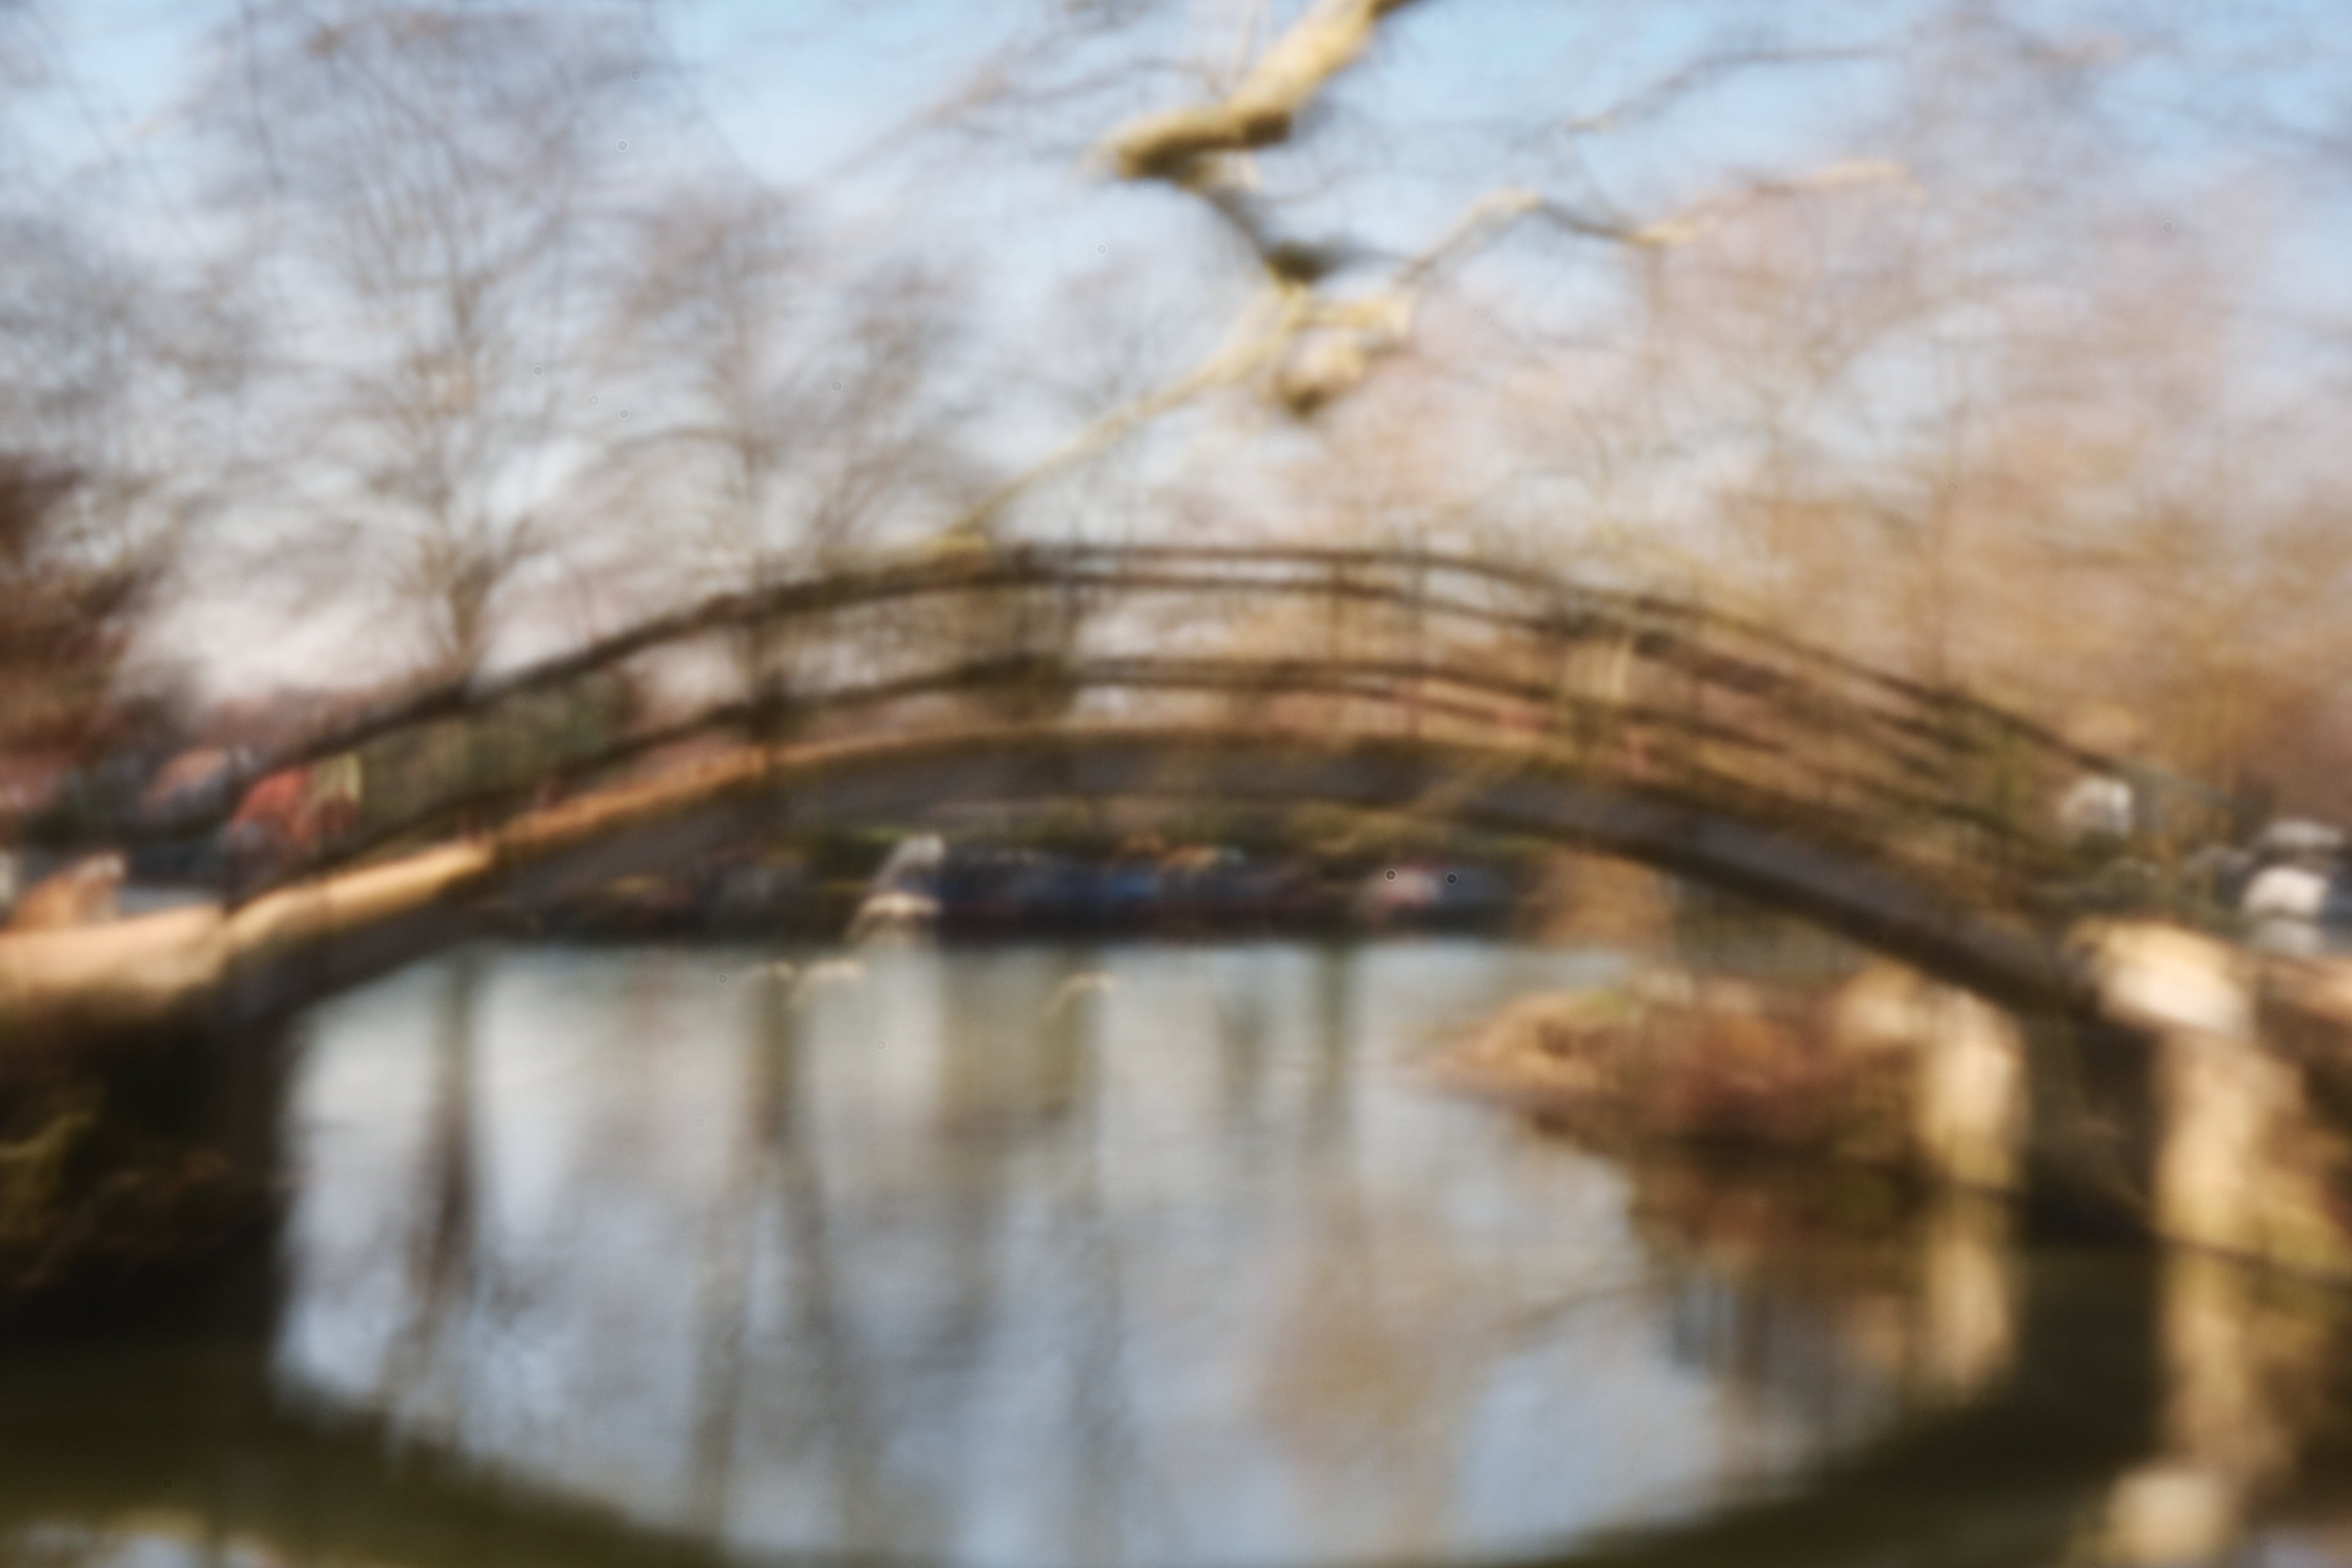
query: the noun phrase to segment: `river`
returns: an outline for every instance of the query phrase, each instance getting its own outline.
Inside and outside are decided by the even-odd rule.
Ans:
[[[296,1183],[267,1331],[146,1334],[0,1355],[0,1561],[32,1563],[932,1561],[1016,1567],[1535,1561],[2044,1563],[2151,1560],[2144,1539],[2223,1541],[2240,1563],[2352,1563],[2351,1511],[2328,1480],[2344,1446],[2342,1311],[2206,1261],[2019,1238],[2003,1210],[1955,1200],[1902,1210],[1874,1183],[1600,1159],[1495,1110],[1430,1092],[1417,1058],[1514,994],[1609,980],[1610,956],[1473,941],[1349,944],[886,947],[821,952],[472,946],[344,995],[302,1020],[283,1137]]]

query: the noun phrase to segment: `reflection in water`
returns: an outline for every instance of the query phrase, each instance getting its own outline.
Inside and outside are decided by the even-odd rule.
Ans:
[[[1979,1392],[2009,1369],[2014,1352],[2012,1325],[2017,1288],[2010,1243],[2010,1214],[2004,1206],[1970,1194],[1955,1194],[1935,1206],[1922,1244],[1921,1327],[1916,1369],[1923,1388],[1939,1399],[1957,1402]]]
[[[1717,1562],[1749,1540],[1806,1542],[1789,1561],[1832,1562],[1846,1520],[1891,1520],[1892,1537],[1855,1536],[1845,1559],[1875,1561],[1949,1515],[1943,1563],[2114,1555],[2131,1464],[2148,1458],[2226,1471],[2237,1497],[2284,1498],[2335,1342],[2249,1327],[2249,1304],[2168,1278],[2157,1343],[2138,1353],[2114,1300],[2027,1287],[2002,1210],[1957,1202],[1904,1219],[1832,1181],[1807,1196],[1682,1161],[1613,1167],[1484,1109],[1423,1095],[1405,1066],[1435,1037],[1519,991],[1600,974],[1574,955],[1436,942],[1349,948],[881,950],[789,964],[744,952],[470,950],[345,998],[317,1016],[293,1112],[303,1181],[268,1374],[98,1351],[68,1372],[1,1359],[0,1537],[26,1562],[208,1561],[194,1543],[251,1532],[261,1560],[551,1563],[765,1560],[807,1548],[1016,1564],[1445,1559],[1585,1546],[1603,1560]],[[1986,1510],[2027,1521],[2048,1552],[1984,1552]],[[2031,1363],[2085,1382],[2045,1408]],[[83,1438],[61,1448],[35,1427],[69,1408]],[[2164,1357],[2168,1404],[2133,1393]]]
[[[835,1545],[1007,1562],[1233,1561],[1499,1546],[1691,1507],[1881,1429],[1899,1414],[1909,1369],[1853,1353],[1834,1303],[1765,1294],[1720,1268],[1653,1281],[1614,1171],[1473,1110],[1421,1098],[1395,1069],[1433,1034],[1568,961],[1474,947],[1391,949],[875,951],[812,982],[732,954],[461,957],[337,1006],[322,1017],[302,1102],[313,1165],[295,1237],[296,1294],[279,1362],[288,1386],[388,1415],[395,1431],[749,1550]],[[1738,1343],[1690,1342],[1702,1304],[1772,1315],[1773,1364],[1797,1360],[1794,1378],[1748,1380]],[[407,1232],[430,1267],[387,1268],[374,1238]],[[1587,1296],[1530,1334],[1513,1326],[1535,1303]]]
[[[2118,1479],[2110,1500],[2103,1555],[2110,1562],[2135,1565],[2209,1560],[2236,1545],[2252,1517],[2292,1496],[2307,1472],[2305,1451],[2332,1436],[2342,1443],[2347,1304],[2339,1297],[2222,1258],[2183,1251],[2165,1259],[2158,1298],[2159,1349],[2164,1377],[2159,1453]],[[2352,1549],[2352,1500],[2322,1494],[2305,1500],[2331,1510],[2338,1540]],[[2278,1560],[2313,1565],[2352,1559],[2352,1552],[2283,1548]],[[2347,1471],[2333,1478],[2340,1488],[2352,1479]]]

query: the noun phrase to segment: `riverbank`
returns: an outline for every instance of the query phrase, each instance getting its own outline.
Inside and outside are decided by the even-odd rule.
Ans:
[[[188,1295],[270,1236],[286,1194],[271,1173],[239,1161],[216,1130],[192,1125],[186,1113],[158,1115],[117,1080],[62,1070],[36,1086],[16,1086],[0,1112],[0,1332],[14,1336],[106,1330],[181,1314]]]
[[[1809,1156],[1893,1172],[1907,1170],[1914,1162],[1913,1063],[1900,1044],[1837,1029],[1835,994],[1809,984],[1697,978],[1684,972],[1653,969],[1621,988],[1529,996],[1512,1003],[1428,1063],[1427,1071],[1438,1086],[1510,1107],[1606,1153],[1630,1153],[1647,1144],[1687,1144]]]
[[[2344,1014],[2347,976],[2318,966],[2261,962],[2184,932],[2144,927],[2086,931],[2084,951],[2109,1001],[2105,1017],[2015,1014],[1882,960],[1835,979],[1727,980],[1659,967],[1621,989],[1522,997],[1464,1033],[1423,1065],[1434,1086],[1507,1108],[1591,1149],[1618,1157],[1661,1146],[1743,1151],[1891,1179],[1908,1190],[1975,1189],[2022,1203],[2051,1226],[2179,1242],[2337,1286],[2352,1285],[2352,1026]]]

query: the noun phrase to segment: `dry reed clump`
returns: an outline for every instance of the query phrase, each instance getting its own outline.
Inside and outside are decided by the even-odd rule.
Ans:
[[[1874,1165],[1901,1166],[1910,1163],[1913,1065],[1906,1052],[1835,1049],[1807,1003],[1768,996],[1746,985],[1685,985],[1622,992],[1559,994],[1528,997],[1511,1006],[1431,1064],[1440,1083],[1524,1110],[1581,1141],[1610,1148],[1647,1142],[1712,1143],[1823,1155]]]

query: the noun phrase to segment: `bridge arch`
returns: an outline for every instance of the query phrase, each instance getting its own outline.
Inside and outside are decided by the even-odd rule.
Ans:
[[[1199,804],[1264,812],[1314,805],[1395,814],[1558,843],[1641,862],[1779,907],[1947,980],[2019,1008],[2084,1010],[2094,1002],[2089,982],[2055,938],[1891,873],[1861,850],[1805,842],[1697,805],[1610,787],[1513,747],[1415,737],[1290,735],[1249,726],[1029,722],[745,751],[678,775],[535,814],[474,845],[270,894],[231,919],[232,928],[313,931],[308,938],[255,944],[230,993],[232,1012],[247,1018],[275,1014],[468,934],[464,910],[495,902],[529,907],[606,880],[678,865],[746,835],[859,826],[918,829],[943,807],[1109,800]],[[406,865],[419,874],[406,896],[371,898],[369,884],[389,885]]]
[[[244,889],[172,973],[215,973],[242,1016],[323,993],[467,928],[462,909],[495,897],[529,902],[605,877],[667,866],[746,829],[866,823],[910,827],[947,803],[1144,796],[1403,812],[1617,855],[1771,903],[2011,1006],[2086,1008],[2091,988],[2065,953],[2046,890],[2072,864],[2051,810],[2069,784],[2116,766],[1982,701],[1906,681],[1726,616],[1468,558],[1403,551],[1073,546],[916,553],[814,573],[758,595],[727,595],[519,670],[416,691],[257,762],[248,774],[343,758],[374,782],[365,812],[269,886]],[[663,708],[599,707],[603,692],[697,658],[723,675],[715,692]],[[22,943],[0,955],[0,1014],[47,985]],[[648,773],[649,759],[726,736],[732,749]]]

